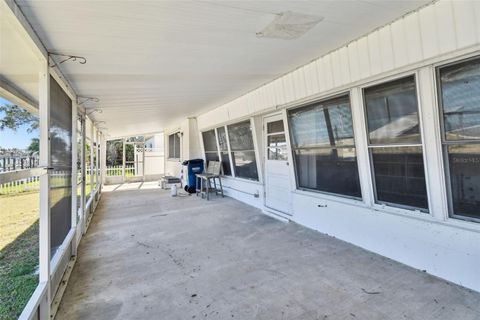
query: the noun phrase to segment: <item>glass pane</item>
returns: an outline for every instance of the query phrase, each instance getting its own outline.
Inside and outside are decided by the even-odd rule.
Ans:
[[[267,153],[268,160],[275,160],[288,161],[287,150],[286,148],[280,148],[268,147],[267,152]]]
[[[420,139],[416,92],[415,85],[415,79],[414,76],[397,80],[369,88],[364,90],[368,125],[369,139],[371,144],[406,143],[421,143]]]
[[[237,177],[255,180],[258,180],[258,174],[254,151],[233,151],[232,154],[233,164],[235,172],[235,176]]]
[[[232,151],[250,150],[254,150],[254,146],[250,121],[243,122],[231,125],[228,126],[228,134],[230,142],[230,146]]]
[[[283,120],[277,120],[279,121],[269,122],[267,124],[267,133],[269,134],[271,133],[284,132],[284,125]]]
[[[270,147],[286,147],[286,142],[285,135],[283,134],[275,134],[277,135],[272,135],[267,137],[267,146]]]
[[[204,146],[206,152],[211,151],[217,151],[217,146],[216,139],[215,130],[212,130],[204,132],[202,134]]]
[[[169,134],[169,158],[175,158],[175,134],[171,134],[170,136]]]
[[[377,196],[377,201],[406,206],[427,210],[428,208],[428,203],[422,151],[422,147],[396,147],[392,148],[372,148],[371,151]]]
[[[77,121],[77,177],[77,181],[76,179],[77,185],[77,222],[79,221],[81,213],[82,190],[83,186],[82,182],[83,176],[83,172],[82,157],[83,151],[82,153],[83,130],[83,125],[82,121]]]
[[[50,136],[51,158],[51,165],[54,169],[50,176],[50,187],[51,229],[51,257],[63,242],[71,227],[72,193],[71,172],[72,174],[72,102],[68,96],[51,76],[50,87],[51,92],[50,109]]]
[[[459,145],[449,146],[447,150],[449,163],[453,214],[480,219],[480,144],[473,144],[471,145]]]
[[[342,146],[354,146],[352,121],[350,105],[348,97],[342,97],[331,100],[320,102],[314,105],[295,109],[289,112],[289,119],[292,136],[292,145],[295,147],[319,147]]]
[[[92,172],[93,180],[93,188],[96,189],[97,181],[97,159],[98,147],[95,142],[94,144],[93,157],[93,168]]]
[[[180,140],[179,133],[175,133],[169,136],[169,158],[179,159],[180,157]]]
[[[294,152],[297,177],[299,187],[331,193],[360,198],[361,194],[355,148],[336,148],[332,149],[299,149]]]
[[[228,152],[221,152],[221,159],[222,163],[223,175],[227,176],[231,176],[232,175],[230,161]]]
[[[222,151],[228,151],[228,147],[226,134],[225,127],[218,127],[217,130],[218,137],[220,149]]]
[[[446,67],[440,69],[441,94],[446,140],[480,139],[480,59],[469,61]]]
[[[87,203],[90,198],[92,189],[91,176],[92,178],[91,157],[91,147],[92,149],[91,143],[89,139],[85,139],[85,173],[86,171],[85,178],[85,200]]]
[[[208,167],[208,163],[211,161],[219,161],[219,159],[218,152],[206,152],[205,156],[206,158],[206,164]]]
[[[135,161],[136,157],[135,152],[135,144],[130,143],[126,143],[125,146],[125,177],[131,177],[135,176]]]
[[[39,188],[40,184],[38,176],[32,176],[25,179],[0,184],[0,319],[17,319],[33,293],[38,284],[38,238],[39,200],[40,202]],[[0,131],[0,176],[4,172],[38,167],[38,160],[40,143],[38,130],[39,120],[37,116],[3,98],[0,95],[0,119],[3,125]]]
[[[286,161],[287,159],[287,154],[285,134],[274,134],[276,135],[267,136],[267,156],[268,160],[279,160]]]
[[[110,140],[106,142],[106,176],[122,176],[123,156],[123,142],[122,138],[117,140]]]

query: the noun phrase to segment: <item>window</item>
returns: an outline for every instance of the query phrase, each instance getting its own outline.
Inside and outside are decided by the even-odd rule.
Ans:
[[[230,146],[232,158],[235,177],[245,178],[258,181],[258,173],[256,161],[252,130],[250,120],[249,120],[227,126]]]
[[[480,57],[440,68],[438,72],[439,88],[439,96],[443,126],[442,139],[446,164],[450,215],[455,217],[480,220]]]
[[[276,121],[267,123],[267,160],[277,160],[286,161],[288,160],[287,151],[287,147],[284,127],[283,120]]]
[[[220,154],[222,165],[223,174],[227,176],[231,176],[232,174],[231,166],[230,161],[226,131],[225,127],[220,127],[216,129],[217,131],[218,140],[219,144]]]
[[[313,105],[291,110],[288,115],[298,188],[307,189],[357,198],[361,198],[361,193],[352,123],[351,109],[348,96],[342,97],[320,102]]]
[[[210,130],[208,131],[202,133],[202,134],[205,152],[205,155],[207,166],[210,161],[219,161],[219,157],[216,138],[215,130]]]
[[[419,126],[417,101],[414,76],[408,77],[365,89],[364,94],[367,118],[368,136],[370,154],[373,170],[375,193],[377,202],[403,207],[418,209],[424,211],[428,211],[428,201],[425,177],[423,155]]]
[[[176,133],[169,135],[169,159],[180,159],[180,133],[176,132],[178,133]]]

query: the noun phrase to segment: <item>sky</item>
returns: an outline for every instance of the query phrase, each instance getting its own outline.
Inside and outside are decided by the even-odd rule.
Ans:
[[[26,149],[30,144],[32,138],[38,138],[38,129],[28,134],[27,130],[29,126],[26,125],[19,128],[15,131],[11,130],[7,128],[3,130],[0,130],[0,148],[11,148]],[[0,105],[12,104],[11,102],[1,97],[0,98]],[[3,118],[4,113],[0,111],[0,118]]]

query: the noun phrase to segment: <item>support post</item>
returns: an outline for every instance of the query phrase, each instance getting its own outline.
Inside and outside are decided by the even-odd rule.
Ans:
[[[77,105],[76,101],[72,101],[72,135],[71,139],[72,143],[72,160],[71,181],[72,191],[71,214],[71,228],[75,231],[75,235],[72,240],[72,250],[71,255],[76,257],[77,251],[77,239],[79,239],[77,236],[77,199],[77,155],[78,151],[77,140]]]
[[[122,161],[122,177],[123,181],[121,182],[125,182],[126,175],[125,170],[126,154],[126,150],[125,139],[123,138],[122,140],[123,144]]]
[[[49,190],[50,184],[49,173],[40,176],[40,205],[39,209],[40,214],[39,219],[39,283],[46,283],[47,293],[40,305],[39,319],[50,319],[51,288],[50,287],[50,267],[51,253],[50,249],[51,239],[50,201]],[[50,76],[49,72],[48,61],[44,60],[39,75],[39,94],[40,138],[40,166],[47,168],[51,166],[49,125],[50,121]]]

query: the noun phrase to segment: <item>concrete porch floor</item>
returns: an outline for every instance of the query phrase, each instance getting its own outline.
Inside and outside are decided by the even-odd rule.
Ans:
[[[239,319],[243,320],[258,319],[280,320],[293,319],[480,319],[480,294],[452,284],[336,239],[291,223],[283,223],[264,215],[258,210],[230,198],[212,197],[210,203],[193,196],[171,198],[168,191],[159,190],[154,183],[138,183],[107,187],[87,234],[80,244],[78,259],[57,315],[57,319]]]

